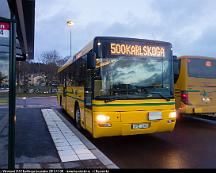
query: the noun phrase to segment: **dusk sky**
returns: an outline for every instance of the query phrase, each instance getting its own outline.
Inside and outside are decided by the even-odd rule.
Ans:
[[[67,20],[71,19],[75,24],[72,30],[72,50],[73,54],[81,49],[96,36],[118,36],[139,38],[155,40],[167,41],[172,43],[174,54],[179,55],[199,55],[216,57],[216,1],[214,0],[129,0],[77,0],[36,0],[36,19],[35,42],[35,60],[37,61],[43,51],[57,50],[62,57],[69,56],[69,29],[66,24]]]

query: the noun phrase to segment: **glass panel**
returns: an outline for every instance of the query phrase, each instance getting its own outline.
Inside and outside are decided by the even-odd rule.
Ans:
[[[107,97],[115,99],[145,99],[167,97],[172,97],[170,87],[171,86],[170,82],[172,78],[170,74],[170,66],[171,64],[168,58],[157,58],[147,57],[143,58],[131,57],[124,57],[120,56],[116,58],[103,58],[97,61],[98,66],[96,71],[95,82],[94,80],[95,95],[96,99],[103,99]]]
[[[8,151],[8,114],[9,108],[8,104],[9,94],[9,38],[9,34],[6,33],[10,31],[4,30],[4,32],[1,36],[0,34],[0,142],[0,168],[7,168],[8,162],[7,164],[8,157],[7,159]],[[0,23],[1,25],[4,23]]]
[[[216,60],[208,59],[188,59],[188,73],[190,77],[203,78],[216,78]]]

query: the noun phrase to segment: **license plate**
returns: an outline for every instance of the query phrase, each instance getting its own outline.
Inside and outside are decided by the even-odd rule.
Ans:
[[[149,124],[148,123],[145,123],[141,124],[134,124],[132,125],[132,129],[144,129],[149,128]]]
[[[160,112],[149,112],[149,120],[162,120],[162,113]]]

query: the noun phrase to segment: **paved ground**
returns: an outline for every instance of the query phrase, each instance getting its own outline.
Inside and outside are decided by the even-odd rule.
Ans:
[[[8,109],[6,108],[1,108],[0,106],[0,162],[2,166],[0,167],[6,168],[7,162],[7,153],[8,155],[7,151],[8,141],[7,143],[8,139]]]
[[[203,120],[191,118],[186,118],[178,122],[173,133],[165,133],[148,135],[144,135],[121,137],[103,138],[95,140],[86,134],[91,141],[105,154],[114,162],[121,168],[216,168],[216,121]]]
[[[121,168],[216,168],[216,130],[216,122],[214,119],[210,120],[206,120],[194,118],[185,118],[177,122],[174,132],[170,133],[164,133],[148,135],[129,136],[123,137],[117,137],[93,139],[88,133],[82,132],[92,143],[118,166]],[[51,166],[57,165],[60,166],[82,167],[80,162],[66,163],[70,165],[62,165],[59,161],[60,159],[56,151],[49,155],[51,155],[53,161]],[[57,103],[55,98],[47,98],[41,99],[37,98],[27,102],[30,104],[39,102],[43,105],[48,105],[54,108]],[[64,114],[60,111],[63,116],[68,120],[66,123],[68,127],[73,124],[73,121],[68,117],[70,116]],[[36,125],[33,127],[29,127],[28,131],[33,130],[34,131],[40,127]],[[28,138],[40,143],[39,136],[36,139]],[[46,145],[46,142],[42,142],[41,144],[37,144],[38,147],[43,147],[40,145]],[[18,120],[19,122],[22,118],[18,116]],[[38,166],[35,162],[33,166],[37,167]],[[76,131],[76,130],[73,126],[70,128]],[[28,137],[28,132],[27,132],[26,137]],[[58,163],[53,162],[58,160]],[[24,109],[28,109],[28,106]],[[22,132],[23,135],[26,132]],[[35,151],[29,151],[30,153]]]
[[[1,108],[0,106],[0,121],[2,121],[4,117],[8,114],[8,109],[6,108]]]
[[[70,123],[55,110],[57,106],[56,97],[51,97],[49,98],[30,98],[26,100],[21,99],[17,99],[16,125],[15,153],[16,159],[16,168],[23,168],[27,169],[38,168],[38,169],[43,168],[47,169],[52,168],[84,169],[94,168],[95,169],[118,168],[117,166],[102,153]],[[6,124],[2,130],[1,136],[0,153],[0,168],[7,168],[7,134],[8,128]],[[75,153],[76,159],[73,157]],[[69,141],[68,145],[65,144]]]
[[[16,163],[23,163],[27,162],[32,163],[49,163],[58,162],[60,161],[55,147],[53,143],[42,115],[41,114],[41,110],[37,108],[24,108],[22,109],[18,109],[17,112],[16,134]]]
[[[81,132],[106,155],[118,166],[121,168],[135,168],[133,169],[142,168],[216,168],[216,119],[211,117],[212,118],[205,117],[202,119],[200,118],[187,117],[178,120],[175,129],[172,133],[162,133],[146,135],[129,136],[121,137],[109,137],[105,138],[93,139],[87,132],[83,131]],[[62,113],[72,124],[74,123],[68,115],[64,113]],[[62,112],[60,108],[58,112]]]
[[[7,158],[8,152],[8,127],[7,122],[4,127],[6,128],[1,128],[2,130],[0,132],[0,168],[7,168],[8,160],[8,156]]]
[[[42,106],[43,107],[52,107],[57,108],[58,106],[57,100],[56,97],[50,96],[52,97],[37,97],[24,99],[22,98],[17,98],[17,99],[16,103],[17,107],[24,107],[26,106],[35,107],[39,106],[38,107]]]
[[[97,159],[92,160],[90,159],[85,159],[81,161],[79,159],[75,161],[62,161],[59,156],[57,149],[50,134],[45,121],[44,121],[41,109],[37,108],[22,108],[17,110],[17,115],[16,138],[16,163],[19,168],[66,168],[64,167],[71,168],[93,168],[91,167],[98,168],[107,168]],[[89,165],[85,164],[88,163]]]

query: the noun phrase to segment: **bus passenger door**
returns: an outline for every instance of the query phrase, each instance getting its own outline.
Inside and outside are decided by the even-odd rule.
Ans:
[[[85,125],[87,130],[91,133],[92,133],[93,122],[92,111],[92,100],[93,96],[92,93],[93,95],[92,89],[93,91],[92,86],[92,76],[91,74],[92,70],[87,70],[86,79],[86,81],[84,89],[84,96],[85,112],[84,110],[85,114]]]
[[[64,77],[63,91],[62,103],[62,107],[66,110],[66,104],[67,106],[66,98],[67,100],[66,96],[67,94],[66,87],[66,80]]]

